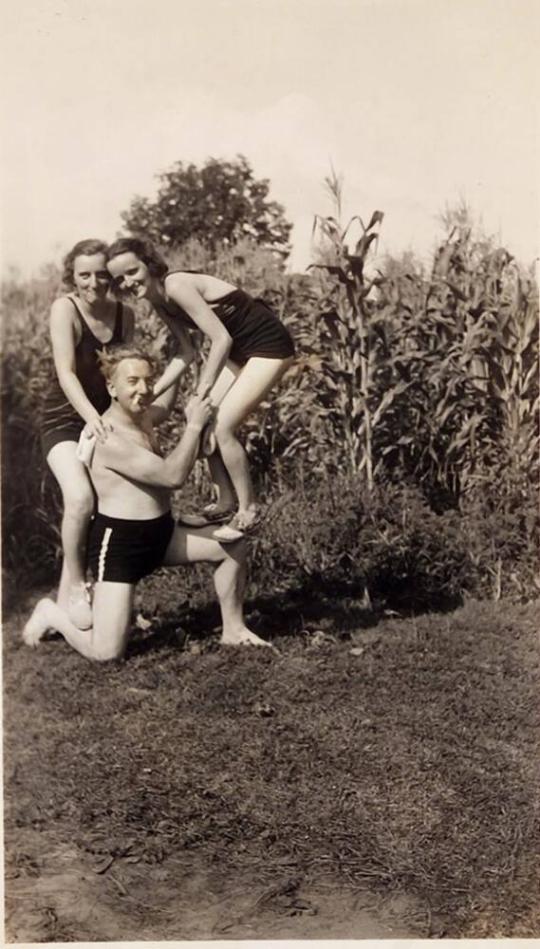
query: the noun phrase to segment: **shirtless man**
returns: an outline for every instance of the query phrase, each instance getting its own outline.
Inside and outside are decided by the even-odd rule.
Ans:
[[[136,583],[157,568],[204,561],[217,563],[214,582],[221,609],[223,627],[221,643],[231,645],[249,644],[270,645],[246,628],[243,616],[243,600],[246,572],[246,549],[242,537],[231,543],[221,544],[212,537],[213,527],[192,528],[175,524],[170,512],[170,492],[181,487],[191,470],[198,453],[201,431],[210,418],[212,409],[208,399],[191,408],[183,436],[175,449],[164,459],[157,454],[152,427],[169,416],[176,394],[174,386],[153,402],[152,389],[155,376],[153,361],[142,352],[118,347],[100,358],[112,402],[102,419],[113,427],[105,442],[96,442],[89,468],[98,501],[96,515],[90,528],[88,558],[95,580],[92,629],[83,631],[77,628],[62,609],[49,598],[40,599],[24,629],[23,638],[27,645],[36,647],[47,629],[58,630],[73,648],[89,659],[104,661],[121,657],[125,651],[130,625]]]

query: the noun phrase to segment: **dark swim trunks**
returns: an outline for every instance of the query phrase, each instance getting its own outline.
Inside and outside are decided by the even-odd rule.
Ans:
[[[88,540],[87,561],[96,582],[108,581],[121,583],[134,584],[161,566],[175,527],[175,523],[170,512],[153,519],[135,520],[109,517],[98,512],[91,522]]]
[[[67,399],[60,385],[53,368],[54,375],[44,399],[41,423],[41,437],[43,453],[46,458],[54,446],[60,442],[71,441],[77,442],[85,423]],[[71,297],[67,297],[76,309],[81,329],[81,337],[75,349],[75,372],[89,401],[93,404],[100,415],[110,406],[110,398],[103,375],[100,370],[97,355],[105,345],[93,334],[83,317],[75,300]],[[109,345],[119,344],[123,339],[123,308],[120,302],[117,307],[113,334]]]
[[[228,357],[238,365],[243,365],[252,357],[259,357],[279,359],[285,359],[295,355],[295,346],[290,333],[272,309],[260,298],[254,298],[242,290],[235,289],[208,304],[214,311],[229,333],[232,339],[232,347]],[[165,307],[166,312],[173,316],[179,315],[188,325],[194,327],[194,322],[182,308],[170,300]],[[168,275],[178,271],[171,271]]]

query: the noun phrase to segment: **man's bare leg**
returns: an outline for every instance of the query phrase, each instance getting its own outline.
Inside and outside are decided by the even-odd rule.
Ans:
[[[251,644],[275,648],[246,627],[243,612],[243,602],[246,583],[246,547],[244,539],[222,545],[212,537],[213,527],[192,529],[181,526],[176,526],[165,556],[164,567],[199,562],[215,562],[219,564],[214,574],[214,583],[221,610],[223,626],[221,642],[226,645],[238,645]]]
[[[121,658],[125,651],[133,607],[134,586],[130,584],[107,582],[95,584],[93,604],[93,628],[84,631],[75,626],[61,607],[50,599],[46,598],[39,601],[23,632],[23,639],[28,646],[37,646],[44,633],[51,628],[59,631],[73,648],[88,659],[103,661]]]
[[[134,585],[106,581],[95,584],[92,629],[82,631],[71,622],[64,610],[50,599],[40,599],[24,630],[23,639],[28,646],[36,646],[47,629],[57,629],[72,647],[87,658],[102,661],[120,658],[124,654],[131,621],[134,591]],[[222,545],[212,537],[213,527],[194,529],[176,526],[166,554],[163,566],[173,566],[198,562],[212,562],[218,564],[213,578],[221,609],[223,624],[222,643],[226,645],[252,644],[274,648],[246,627],[243,612],[243,602],[246,580],[246,558],[245,541],[241,540],[231,544]]]

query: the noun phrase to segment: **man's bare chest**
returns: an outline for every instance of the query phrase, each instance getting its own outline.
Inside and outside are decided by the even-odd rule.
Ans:
[[[143,448],[153,453],[161,456],[160,446],[156,434],[150,421],[143,421],[138,429],[131,428],[127,429],[117,428],[118,434],[127,439],[133,444]]]

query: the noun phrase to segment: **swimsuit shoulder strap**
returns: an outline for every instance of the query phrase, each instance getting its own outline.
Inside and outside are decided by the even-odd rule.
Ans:
[[[176,269],[174,270],[170,270],[165,274],[165,278],[171,275],[178,273],[199,274],[203,274],[203,272],[198,270],[190,269]]]
[[[121,301],[117,301],[116,308],[115,322],[113,334],[111,341],[115,343],[122,342],[124,335],[124,308]]]
[[[90,332],[89,328],[75,299],[75,298],[70,295],[66,295],[65,298],[70,301],[74,308],[77,316],[81,333],[81,339],[86,333]]]

